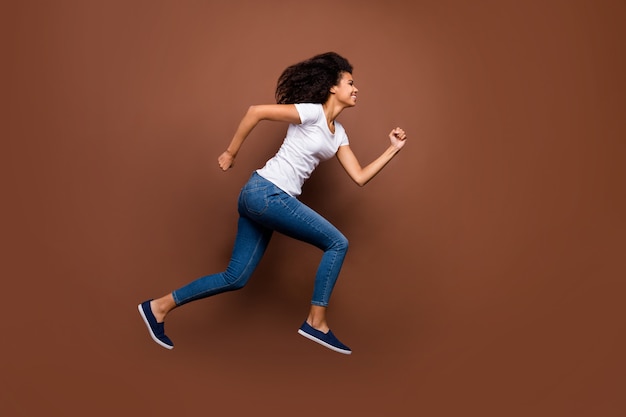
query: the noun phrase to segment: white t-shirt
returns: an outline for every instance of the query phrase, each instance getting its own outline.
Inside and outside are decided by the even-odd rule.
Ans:
[[[295,105],[300,116],[301,124],[290,124],[285,138],[279,150],[257,173],[277,186],[287,193],[296,197],[301,194],[303,185],[320,162],[327,160],[336,154],[339,146],[348,145],[348,138],[341,124],[335,121],[335,133],[333,134],[330,130],[321,104],[302,103]]]

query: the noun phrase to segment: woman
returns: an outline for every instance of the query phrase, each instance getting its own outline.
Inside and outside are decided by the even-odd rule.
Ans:
[[[339,341],[330,330],[326,320],[326,308],[348,248],[348,241],[332,224],[298,200],[302,186],[319,163],[335,155],[349,176],[360,186],[366,185],[405,145],[406,135],[402,129],[394,128],[389,135],[391,144],[379,157],[365,167],[361,166],[350,148],[345,130],[336,119],[344,109],[355,106],[358,92],[352,77],[352,67],[346,59],[333,52],[318,55],[289,67],[279,77],[276,92],[276,104],[251,106],[241,121],[228,147],[218,158],[219,167],[225,172],[232,166],[244,140],[262,119],[289,123],[287,134],[278,152],[260,169],[255,171],[241,191],[238,203],[239,218],[237,234],[231,259],[225,271],[200,278],[160,298],[146,301],[137,307],[154,341],[167,349],[173,349],[173,342],[164,334],[164,319],[171,310],[186,303],[223,292],[240,289],[246,284],[262,257],[274,230],[313,245],[324,251],[316,274],[310,311],[298,333],[336,352],[350,355],[351,349]]]

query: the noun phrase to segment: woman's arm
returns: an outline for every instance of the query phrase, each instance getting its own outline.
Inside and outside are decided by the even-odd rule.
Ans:
[[[258,105],[250,106],[241,121],[226,151],[221,154],[218,158],[219,165],[222,170],[226,171],[233,166],[235,158],[246,138],[258,123],[262,120],[280,121],[295,124],[301,124],[300,117],[295,105],[291,104],[270,104],[268,105]]]
[[[400,150],[405,145],[407,136],[401,128],[395,128],[390,132],[389,136],[391,144],[381,155],[365,167],[362,167],[348,144],[339,148],[336,154],[339,161],[347,173],[357,185],[363,186],[369,182]]]

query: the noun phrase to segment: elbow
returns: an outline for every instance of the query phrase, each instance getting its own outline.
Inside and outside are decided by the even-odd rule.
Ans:
[[[257,122],[263,118],[260,115],[260,109],[258,105],[250,105],[248,108],[246,113],[246,117]]]
[[[349,176],[355,184],[359,186],[359,187],[363,187],[368,183],[370,179],[369,177],[359,170],[360,171],[349,171]]]
[[[250,105],[248,108],[244,118],[245,121],[252,126],[256,126],[257,122],[258,123],[265,118],[264,117],[262,113],[262,108],[258,105]]]
[[[354,182],[360,187],[364,187],[369,181],[370,180],[362,177],[355,177],[357,178],[353,178]]]
[[[254,116],[256,113],[258,109],[258,106],[256,105],[250,105],[247,110],[246,115],[249,116]]]

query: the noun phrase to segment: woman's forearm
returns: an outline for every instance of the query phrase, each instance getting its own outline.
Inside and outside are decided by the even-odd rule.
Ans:
[[[260,120],[257,115],[254,109],[254,106],[250,106],[244,116],[240,122],[230,143],[226,150],[229,153],[234,157],[237,155],[246,138],[258,123]]]
[[[379,173],[394,157],[400,150],[392,145],[390,145],[380,156],[366,166],[361,169],[361,171],[355,180],[359,186],[364,186]]]
[[[349,145],[341,146],[338,150],[336,155],[344,169],[354,182],[360,186],[364,186],[373,178],[390,162],[406,143],[406,134],[401,128],[395,128],[389,133],[390,144],[380,156],[364,167],[361,167],[360,163],[352,151]]]

